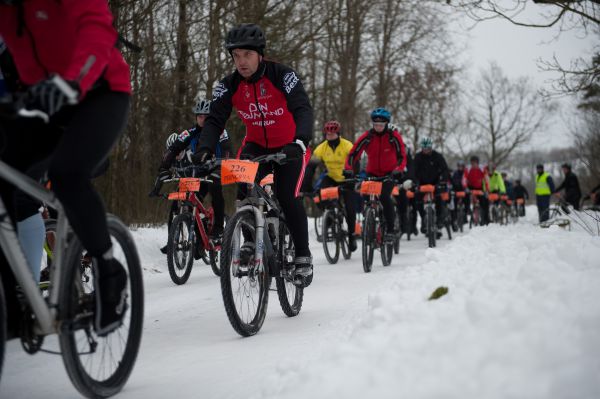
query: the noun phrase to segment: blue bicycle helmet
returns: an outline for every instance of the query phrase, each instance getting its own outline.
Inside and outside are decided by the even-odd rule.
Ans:
[[[388,110],[384,109],[386,108],[378,107],[371,112],[371,120],[373,121],[376,119],[383,119],[387,122],[390,122],[391,118],[391,114]]]

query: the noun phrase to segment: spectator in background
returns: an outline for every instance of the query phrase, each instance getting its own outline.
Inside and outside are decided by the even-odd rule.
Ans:
[[[541,223],[548,220],[548,214],[551,194],[554,192],[554,184],[552,178],[548,173],[544,171],[544,167],[541,163],[536,166],[537,175],[536,173],[536,184],[535,188],[536,200],[538,209],[539,221]]]
[[[561,165],[563,173],[565,177],[562,183],[552,192],[559,196],[559,192],[564,189],[565,191],[565,201],[571,205],[572,205],[575,210],[579,210],[579,206],[582,195],[577,176],[572,172],[571,164],[565,163]]]

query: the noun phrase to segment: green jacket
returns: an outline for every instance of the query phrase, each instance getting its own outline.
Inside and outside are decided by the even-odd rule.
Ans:
[[[496,192],[502,194],[506,194],[506,190],[504,182],[500,173],[496,171],[489,177],[489,192],[491,193]]]

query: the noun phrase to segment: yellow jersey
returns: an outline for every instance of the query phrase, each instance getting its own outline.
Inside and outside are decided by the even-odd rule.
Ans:
[[[332,149],[327,140],[324,141],[316,147],[313,154],[326,165],[328,176],[338,183],[344,181],[343,172],[347,157],[353,146],[352,142],[346,139],[340,137],[340,142],[334,150]]]

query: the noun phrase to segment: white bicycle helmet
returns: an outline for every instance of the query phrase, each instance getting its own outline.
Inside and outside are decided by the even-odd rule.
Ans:
[[[167,138],[166,143],[166,147],[167,149],[178,139],[178,135],[177,133],[173,133]]]
[[[192,109],[195,115],[207,115],[209,114],[211,101],[207,99],[199,99],[195,105]]]

